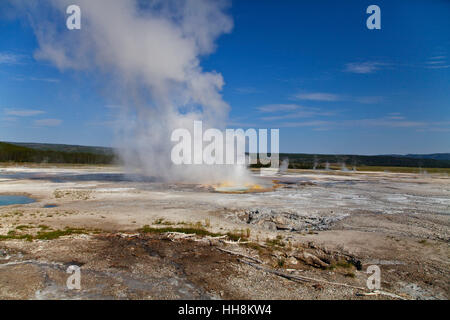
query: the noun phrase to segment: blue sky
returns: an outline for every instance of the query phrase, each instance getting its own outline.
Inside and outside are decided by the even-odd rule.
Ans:
[[[226,84],[222,92],[224,99],[231,107],[229,127],[280,128],[280,152],[369,154],[450,152],[450,1],[306,1],[242,0],[233,2],[229,12],[235,24],[232,32],[219,38],[215,52],[201,59],[204,70],[215,70],[223,75]],[[0,141],[42,142],[110,146],[114,139],[113,129],[107,124],[112,120],[110,102],[100,80],[86,72],[60,71],[48,63],[34,59],[33,54],[38,46],[33,30],[24,20],[9,19],[2,14],[0,20]],[[381,9],[381,30],[367,30],[365,8],[376,3]]]

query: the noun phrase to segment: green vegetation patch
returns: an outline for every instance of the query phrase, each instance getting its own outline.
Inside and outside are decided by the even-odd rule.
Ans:
[[[282,241],[282,236],[279,235],[274,239],[267,238],[265,242],[266,242],[266,245],[271,246],[285,247],[286,245],[286,243]]]
[[[328,267],[328,269],[333,270],[337,268],[346,269],[351,269],[355,268],[355,266],[352,262],[344,260],[342,260],[335,262],[331,263]]]
[[[137,231],[144,233],[157,233],[176,232],[188,234],[195,234],[201,236],[221,236],[221,234],[213,233],[203,228],[199,227],[167,227],[155,228],[151,227],[148,225],[145,225],[140,229]]]
[[[149,233],[158,234],[170,232],[176,232],[188,234],[194,234],[200,236],[206,236],[217,237],[226,235],[230,240],[237,241],[240,239],[244,239],[247,237],[243,231],[239,233],[229,232],[225,234],[211,232],[202,227],[199,223],[195,225],[193,225],[186,227],[171,227],[167,226],[163,227],[150,227],[149,225],[145,225],[137,231],[144,233]]]
[[[28,234],[18,235],[14,233],[10,233],[10,232],[6,235],[0,235],[0,241],[3,240],[24,240],[31,241],[33,240],[33,236]]]
[[[58,230],[43,232],[45,231],[39,231],[37,235],[33,238],[35,239],[42,240],[51,240],[56,239],[60,237],[65,236],[76,234],[85,234],[89,233],[85,230],[83,229],[77,229],[67,228],[63,230]]]
[[[71,228],[67,227],[63,230],[43,231],[49,229],[49,227],[43,225],[38,227],[42,229],[36,233],[38,234],[21,234],[17,233],[17,230],[30,229],[34,227],[28,226],[20,226],[16,227],[16,230],[10,230],[7,235],[0,235],[0,240],[25,240],[29,241],[36,240],[53,240],[65,236],[76,234],[87,234],[91,232],[83,229]],[[18,228],[20,227],[27,227],[25,228]]]

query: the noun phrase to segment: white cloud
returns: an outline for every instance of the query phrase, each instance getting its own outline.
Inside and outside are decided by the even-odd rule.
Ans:
[[[257,108],[260,112],[267,113],[280,112],[287,111],[291,111],[296,110],[300,108],[302,108],[303,107],[295,104],[269,104],[271,105],[266,105],[258,107]]]
[[[382,67],[387,65],[386,63],[380,62],[354,62],[350,63],[346,63],[344,71],[347,72],[361,74],[368,74],[373,73],[377,71]]]
[[[431,127],[433,128],[424,129],[420,129],[416,130],[419,131],[423,132],[425,131],[436,132],[450,132],[450,128],[437,128]]]
[[[317,108],[310,108],[295,104],[274,104],[262,106],[257,108],[260,112],[265,113],[270,113],[273,115],[261,117],[260,120],[267,121],[273,121],[287,119],[305,118],[319,116],[330,116],[335,114],[335,112],[324,112]]]
[[[433,56],[428,59],[430,60],[442,60],[446,58],[446,56],[444,55],[441,55],[437,56]]]
[[[124,108],[123,106],[114,104],[111,104],[104,106],[109,109],[115,110]]]
[[[1,116],[0,121],[5,122],[15,122],[19,119],[15,117],[2,117]]]
[[[320,131],[343,128],[356,127],[362,127],[366,128],[370,127],[406,129],[413,129],[423,131],[448,132],[450,129],[450,121],[433,122],[409,120],[397,113],[394,113],[389,116],[378,118],[352,119],[327,121],[323,120],[301,121],[295,121],[281,122],[273,125],[277,127],[312,127],[313,130]]]
[[[60,82],[60,80],[55,78],[49,78],[31,77],[19,76],[15,76],[13,79],[13,80],[18,81],[34,81],[49,82],[53,83]]]
[[[22,61],[24,57],[23,55],[8,53],[4,52],[0,52],[0,64],[17,64],[21,62],[21,59]]]
[[[62,122],[62,120],[58,119],[38,119],[40,120],[35,120],[34,123],[36,126],[51,127],[59,126]]]
[[[339,101],[343,99],[342,96],[335,94],[319,92],[315,92],[317,93],[308,93],[298,94],[294,95],[294,98],[301,100],[322,101]]]
[[[403,120],[399,120],[384,118],[370,118],[372,119],[367,119],[351,120],[347,121],[349,125],[366,126],[385,127],[400,128],[419,127],[423,127],[428,125],[426,122],[412,121],[401,119]]]
[[[33,116],[45,113],[45,112],[41,110],[29,109],[4,109],[4,112],[5,114],[10,116],[25,117]]]
[[[300,93],[293,96],[294,99],[301,100],[317,101],[330,102],[345,101],[349,101],[356,102],[364,104],[373,104],[381,102],[384,98],[380,96],[362,96],[356,97],[345,95],[341,95],[330,93],[318,92],[313,93]]]
[[[429,58],[428,59],[425,63],[426,64],[426,68],[431,69],[445,69],[450,67],[450,66],[447,62],[447,56],[443,55],[438,55],[440,56],[433,56]]]
[[[396,120],[403,120],[406,118],[402,116],[390,116],[386,118],[389,118],[387,119]]]
[[[235,90],[237,93],[244,94],[254,94],[262,92],[258,89],[254,87],[238,87],[240,88],[235,88]]]
[[[334,123],[330,121],[324,121],[316,120],[314,121],[307,121],[299,122],[301,121],[291,122],[284,122],[279,124],[278,127],[320,127],[324,129],[324,126],[331,125]]]
[[[450,67],[450,65],[446,64],[448,65],[435,65],[427,66],[427,68],[432,69],[446,69]]]

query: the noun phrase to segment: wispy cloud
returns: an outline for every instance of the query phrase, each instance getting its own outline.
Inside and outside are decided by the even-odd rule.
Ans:
[[[446,58],[446,55],[439,55],[437,56],[433,56],[428,59],[430,60],[442,60]]]
[[[335,123],[331,121],[313,120],[315,121],[297,121],[283,122],[276,126],[282,128],[282,127],[286,128],[291,127],[316,127],[316,129],[321,129],[325,130],[327,126],[333,125]]]
[[[394,120],[404,120],[405,118],[401,113],[397,112],[391,112],[393,113],[388,113],[386,117],[387,119]]]
[[[301,100],[322,101],[339,101],[344,100],[342,96],[336,94],[319,92],[314,92],[316,93],[303,93],[294,95],[294,98]]]
[[[450,65],[436,65],[434,66],[429,66],[426,68],[433,69],[445,69],[450,68]]]
[[[331,93],[317,92],[312,93],[301,93],[293,95],[293,99],[300,100],[330,102],[347,101],[356,102],[364,104],[375,104],[383,101],[383,97],[379,96],[356,96],[343,95]]]
[[[382,62],[377,62],[371,61],[373,62],[358,62],[346,63],[344,71],[347,72],[361,74],[368,74],[373,73],[379,70],[383,67],[389,65],[389,64]]]
[[[264,113],[271,113],[276,112],[291,111],[296,110],[303,107],[300,106],[295,104],[268,104],[270,105],[266,105],[258,107],[257,106],[257,110]]]
[[[22,62],[25,56],[23,55],[10,53],[4,52],[0,52],[0,64],[17,64]]]
[[[256,109],[263,113],[270,113],[271,115],[261,117],[260,120],[267,121],[273,121],[287,119],[306,118],[310,117],[323,116],[330,116],[335,114],[335,112],[329,112],[323,111],[318,108],[312,108],[299,105],[295,104],[273,104],[259,107]]]
[[[416,131],[425,132],[425,131],[434,132],[450,132],[450,122],[417,121],[409,120],[403,117],[397,117],[400,119],[391,119],[394,117],[387,117],[383,118],[379,118],[365,119],[344,121],[343,126],[348,126],[379,127],[389,128],[396,129],[412,129]]]
[[[34,125],[38,126],[47,127],[52,127],[59,126],[62,122],[62,120],[58,119],[40,119],[34,121]]]
[[[104,106],[109,109],[116,110],[123,108],[123,106],[114,104],[109,104]]]
[[[396,120],[403,120],[406,118],[402,116],[388,116],[387,119]]]
[[[364,126],[379,127],[402,128],[426,127],[429,124],[427,122],[415,121],[411,121],[403,119],[381,118],[366,118],[368,119],[348,120],[343,124],[354,126]]]
[[[8,117],[2,117],[1,116],[0,121],[5,122],[15,122],[19,119],[16,117],[10,117],[6,116]]]
[[[441,128],[431,127],[433,128],[422,129],[417,131],[423,131],[440,132],[450,132],[450,127],[445,128]]]
[[[101,126],[114,128],[115,127],[122,124],[120,120],[106,120],[102,121],[89,121],[85,123],[85,125],[90,126]]]
[[[450,129],[450,121],[420,121],[410,120],[398,113],[391,113],[383,117],[375,118],[349,119],[339,120],[334,119],[330,120],[293,121],[280,122],[273,125],[277,127],[311,127],[312,130],[318,131],[322,131],[334,129],[358,127],[371,128],[410,129],[420,131],[448,132]]]
[[[31,77],[19,76],[15,76],[13,79],[13,80],[18,81],[35,81],[48,82],[53,83],[60,82],[60,79],[52,78]]]
[[[55,78],[41,78],[31,77],[29,78],[28,79],[28,80],[33,81],[51,82],[55,83],[56,82],[60,82],[60,80]]]
[[[27,117],[34,116],[45,113],[45,111],[32,109],[4,109],[4,112],[6,115],[20,117]]]
[[[256,123],[250,122],[248,120],[246,121],[239,121],[231,120],[227,122],[227,124],[229,127],[230,128],[258,128],[260,124]]]
[[[426,68],[431,69],[445,69],[450,67],[450,65],[447,61],[447,56],[445,55],[436,55],[438,56],[433,56],[429,58],[428,59],[425,63],[426,64]]]
[[[261,90],[258,89],[254,87],[238,87],[240,88],[235,88],[234,91],[240,94],[252,94],[261,93]]]

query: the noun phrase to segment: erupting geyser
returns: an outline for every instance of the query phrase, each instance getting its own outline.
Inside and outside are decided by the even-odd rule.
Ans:
[[[33,22],[40,49],[34,54],[36,58],[51,62],[62,70],[68,69],[88,71],[94,78],[97,73],[106,74],[111,81],[103,84],[107,88],[109,104],[117,106],[117,118],[114,124],[117,135],[117,145],[121,151],[121,157],[130,170],[165,180],[210,183],[229,181],[236,185],[254,184],[248,171],[232,166],[214,166],[204,165],[174,166],[170,160],[171,134],[177,127],[192,130],[193,120],[202,120],[205,127],[225,128],[229,107],[220,94],[224,83],[222,75],[215,71],[204,71],[200,64],[200,58],[214,51],[216,39],[221,35],[231,31],[233,24],[231,18],[226,14],[227,2],[223,1],[194,0],[180,1],[174,0],[154,1],[90,0],[78,0],[82,15],[82,30],[70,31],[58,24],[59,18],[63,22],[66,9],[73,0],[50,0],[39,7],[28,1],[16,1],[16,5],[35,12],[29,16],[40,20]],[[108,7],[108,15],[103,9]]]

